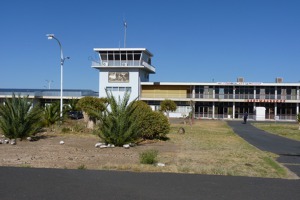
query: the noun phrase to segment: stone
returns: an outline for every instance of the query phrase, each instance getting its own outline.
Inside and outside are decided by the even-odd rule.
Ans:
[[[5,139],[4,142],[4,144],[9,144],[9,140],[7,139]]]
[[[135,147],[137,145],[134,143],[129,143],[130,148],[131,147]]]
[[[130,147],[130,145],[129,144],[125,144],[122,146],[126,149],[129,149]]]
[[[101,143],[96,143],[95,146],[97,148],[98,148],[103,144]]]
[[[34,140],[30,137],[25,138],[29,141],[33,141]]]
[[[179,134],[184,134],[185,133],[185,129],[182,127],[180,127],[178,131]]]
[[[107,145],[103,144],[99,146],[101,148],[99,149],[107,148]]]
[[[64,141],[60,141],[60,144],[63,145],[64,143]]]
[[[165,164],[163,163],[157,163],[157,166],[160,167],[165,167]]]
[[[10,142],[11,145],[16,145],[16,140],[14,139],[13,138]]]

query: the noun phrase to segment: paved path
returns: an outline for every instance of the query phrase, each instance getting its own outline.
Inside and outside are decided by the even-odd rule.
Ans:
[[[126,200],[130,199],[139,200],[194,200],[198,199],[213,200],[233,200],[237,199],[250,200],[264,200],[268,199],[277,200],[300,200],[300,180],[269,179],[225,176],[216,176],[185,174],[161,173],[142,173],[107,171],[81,170],[49,169],[17,168],[7,167],[0,167],[0,200],[36,200],[92,200],[96,199],[115,200]]]
[[[293,172],[300,177],[300,142],[275,135],[259,129],[251,125],[251,123],[244,124],[240,121],[227,121],[228,125],[232,127],[235,133],[236,133],[244,139],[251,144],[264,151],[272,152],[281,156],[276,160],[283,164]]]

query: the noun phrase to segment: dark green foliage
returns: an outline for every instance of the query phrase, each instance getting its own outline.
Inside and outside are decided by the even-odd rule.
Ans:
[[[78,111],[79,110],[77,104],[79,100],[80,99],[75,99],[73,98],[68,101],[68,105],[69,105],[67,110],[70,111]]]
[[[107,106],[106,107],[107,99],[105,98],[99,98],[87,96],[80,99],[77,103],[77,107],[78,109],[83,111],[88,115],[91,120],[94,120],[99,119],[99,114],[104,111],[105,111]]]
[[[133,113],[136,107],[133,103],[129,104],[130,93],[126,92],[122,100],[117,101],[111,93],[107,93],[108,98],[109,107],[106,111],[100,118],[101,123],[100,128],[99,137],[103,139],[107,143],[113,144],[117,146],[121,146],[127,143],[134,142],[138,137],[136,129],[136,125],[135,120],[137,120],[133,118]]]
[[[54,124],[59,121],[60,121],[60,104],[59,102],[55,102],[51,104],[45,106],[44,114],[44,118],[43,122],[46,127],[48,127]]]
[[[0,127],[5,136],[9,138],[24,138],[35,134],[42,129],[42,111],[39,106],[32,107],[31,103],[27,97],[21,98],[20,96],[16,97],[13,93],[12,99],[6,99],[4,104],[0,105]]]
[[[137,126],[137,130],[139,134],[139,136],[143,138],[144,139],[161,139],[166,137],[166,134],[168,134],[170,130],[170,125],[168,120],[166,116],[159,112],[152,111],[152,110],[149,105],[142,101],[136,101],[135,104],[136,108],[134,112],[134,117],[136,120]]]
[[[170,130],[170,124],[168,119],[163,113],[154,111],[149,115],[149,119],[144,122],[144,127],[142,131],[144,140],[145,139],[165,139]]]
[[[157,158],[158,152],[157,150],[150,149],[145,151],[140,153],[139,155],[140,163],[143,164],[155,164],[157,162]]]
[[[160,110],[167,113],[167,114],[169,118],[169,112],[172,111],[176,111],[177,107],[176,103],[174,101],[167,99],[165,99],[165,100],[161,102],[160,106],[161,106]]]

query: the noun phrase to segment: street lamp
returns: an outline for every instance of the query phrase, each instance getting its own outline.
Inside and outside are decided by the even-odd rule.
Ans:
[[[60,116],[62,120],[63,114],[63,68],[64,62],[66,59],[70,59],[70,57],[64,57],[63,55],[62,46],[59,40],[55,37],[54,38],[54,34],[46,34],[46,35],[50,41],[50,39],[54,39],[58,42],[60,49],[60,58],[61,74],[61,79],[60,96]]]

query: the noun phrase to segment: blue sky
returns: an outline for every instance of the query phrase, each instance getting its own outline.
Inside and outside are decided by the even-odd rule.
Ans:
[[[111,48],[123,46],[124,32],[123,21],[124,17],[128,23],[127,34],[127,47],[140,48],[146,48],[154,54],[152,63],[156,68],[156,74],[150,76],[150,81],[199,82],[235,82],[238,77],[243,77],[248,82],[274,82],[276,77],[282,77],[285,82],[300,82],[300,1],[296,0],[174,0],[153,0],[149,1],[137,0],[116,0],[112,1],[96,0],[53,0],[49,1],[39,0],[2,0],[0,4],[0,67],[1,71],[0,88],[43,88],[48,86],[46,80],[52,80],[51,89],[60,88],[60,55],[58,44],[53,40],[47,40],[45,34],[52,33],[62,42],[64,55],[72,57],[64,64],[64,88],[73,89],[89,89],[98,90],[98,71],[92,68],[89,57],[96,57],[93,48]]]

